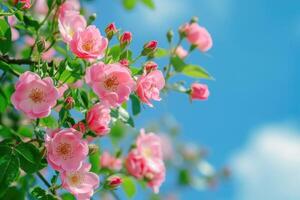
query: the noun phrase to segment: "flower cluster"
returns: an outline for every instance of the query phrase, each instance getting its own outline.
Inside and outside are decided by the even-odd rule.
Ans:
[[[169,50],[158,47],[158,42],[153,40],[144,44],[137,55],[131,50],[130,45],[134,41],[133,34],[129,31],[122,31],[112,22],[105,28],[103,36],[100,31],[94,24],[95,14],[87,18],[83,13],[78,0],[51,1],[41,0],[32,1],[28,0],[14,0],[8,2],[6,6],[12,5],[1,19],[1,24],[11,28],[5,32],[5,40],[23,42],[24,46],[21,52],[0,48],[1,73],[1,81],[10,81],[14,86],[15,90],[10,89],[1,94],[1,100],[7,96],[1,110],[12,104],[16,110],[21,111],[29,120],[23,120],[31,124],[33,136],[29,139],[19,140],[15,143],[5,143],[10,149],[26,146],[36,154],[40,156],[37,160],[36,169],[30,169],[28,173],[39,172],[42,168],[44,159],[56,171],[61,180],[61,185],[56,185],[55,176],[48,191],[55,195],[57,189],[63,188],[80,200],[91,199],[96,189],[114,190],[123,183],[124,178],[134,178],[146,183],[157,194],[166,177],[166,167],[164,161],[171,160],[172,156],[172,144],[167,142],[166,138],[161,137],[152,132],[147,133],[142,129],[127,153],[123,149],[110,153],[105,149],[100,148],[95,144],[104,137],[124,137],[116,132],[124,129],[123,125],[134,126],[133,116],[137,116],[144,106],[153,107],[153,101],[162,101],[162,94],[171,90],[178,91],[185,94],[192,100],[206,100],[210,93],[207,85],[195,81],[186,89],[184,81],[174,82],[168,80],[177,74],[180,74],[199,79],[213,79],[201,66],[185,63],[188,57],[194,49],[199,49],[202,53],[208,51],[212,46],[212,38],[208,31],[194,20],[181,26],[178,32],[179,41],[175,47],[173,43],[173,31],[168,32],[167,37],[170,46]],[[158,66],[154,59],[160,57],[167,57],[170,64]],[[183,48],[185,39],[190,46],[189,51]],[[8,73],[17,77],[10,80],[5,80]],[[20,163],[20,168],[26,172],[29,167],[22,168],[24,164]],[[9,125],[12,130],[15,134],[16,128]],[[96,162],[91,161],[92,156],[96,157]],[[76,112],[80,112],[79,116],[74,117]],[[34,17],[43,18],[35,21]],[[0,41],[0,47],[3,43],[4,39]],[[129,108],[133,109],[130,114]]]

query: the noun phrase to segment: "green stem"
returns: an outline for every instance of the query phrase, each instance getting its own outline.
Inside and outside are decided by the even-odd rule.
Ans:
[[[143,56],[141,54],[135,58],[131,63],[132,64],[133,64]]]
[[[177,49],[180,45],[183,40],[183,37],[180,37],[180,38],[174,49],[170,49],[170,56],[169,63],[166,70],[165,79],[166,81],[170,78],[171,74],[170,76],[171,68],[171,61],[173,56],[174,56]]]

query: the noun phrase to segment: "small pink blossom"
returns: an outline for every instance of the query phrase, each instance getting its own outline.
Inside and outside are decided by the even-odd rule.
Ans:
[[[184,59],[186,56],[187,58],[188,53],[182,46],[178,46],[175,51],[175,53],[179,58]]]
[[[165,166],[162,160],[158,160],[157,159],[155,168],[153,168],[149,167],[146,172],[145,175],[145,177],[148,181],[148,186],[152,188],[154,192],[155,193],[159,193],[159,189],[161,185],[165,180]]]
[[[78,170],[68,171],[63,171],[61,174],[62,183],[62,187],[71,193],[75,196],[77,200],[88,200],[93,196],[94,192],[94,190],[98,188],[99,184],[99,177],[94,173],[88,171],[91,169],[91,165],[87,163],[84,163]]]
[[[72,39],[76,31],[81,31],[85,29],[87,25],[87,23],[84,17],[79,14],[78,12],[73,11],[69,11],[65,13],[63,14],[65,15],[59,15],[58,22],[58,27],[64,41],[64,42],[69,43]]]
[[[193,83],[191,86],[191,91],[190,96],[192,100],[204,100],[208,99],[208,97],[210,93],[207,85],[198,83]]]
[[[14,16],[8,16],[8,22],[11,28],[11,37],[12,41],[17,41],[15,40],[19,39],[20,36],[18,30],[15,28],[13,27],[15,26],[17,22],[17,18]]]
[[[141,54],[144,56],[148,55],[153,53],[157,50],[158,42],[154,40],[148,42],[144,45],[143,50]]]
[[[194,23],[190,24],[186,24],[181,27],[181,31],[185,33],[186,36],[188,41],[192,44],[197,46],[201,51],[205,52],[209,50],[212,47],[213,43],[211,36],[207,30],[206,28],[202,27],[198,24],[197,23]]]
[[[41,118],[49,116],[52,108],[56,105],[56,102],[58,98],[58,90],[54,87],[52,79],[49,77],[42,79],[36,74],[32,72],[27,71],[20,76],[15,86],[15,91],[11,98],[12,103],[17,110],[24,112],[26,116],[32,119]]]
[[[153,107],[152,103],[149,101],[152,99],[156,101],[160,101],[161,100],[160,95],[160,90],[164,88],[165,82],[164,77],[161,71],[157,70],[154,70],[149,73],[145,75],[145,74],[139,77],[139,78],[137,81],[137,88],[136,90],[137,94],[141,100],[143,102],[147,104],[151,107]]]
[[[60,7],[58,12],[59,18],[64,18],[65,14],[67,14],[69,12],[77,12],[79,15],[80,5],[80,4],[78,0],[68,0],[64,2]]]
[[[107,106],[103,104],[99,103],[97,103],[88,111],[86,119],[87,123],[89,128],[99,136],[103,136],[107,134],[110,130],[109,125],[111,119],[110,112],[110,108]]]
[[[70,48],[71,50],[77,57],[89,60],[92,59],[99,59],[103,57],[106,49],[108,45],[108,41],[107,38],[103,37],[98,29],[94,25],[90,25],[85,29],[76,31],[71,41],[70,42]]]
[[[100,62],[95,64],[88,68],[87,67],[85,78],[86,82],[93,90],[98,96],[100,100],[105,102],[114,107],[121,105],[125,101],[129,99],[130,93],[134,90],[135,84],[128,69],[124,67],[118,63],[105,65],[104,63]]]
[[[127,156],[125,163],[126,168],[129,174],[130,174],[136,178],[138,179],[142,179],[144,177],[145,173],[147,170],[147,163],[145,158],[140,154],[139,153],[136,149],[132,149]]]
[[[126,67],[129,67],[129,61],[127,59],[123,59],[119,61],[120,64]]]
[[[64,170],[68,171],[72,171],[77,170],[81,167],[88,154],[88,143],[82,139],[82,133],[72,128],[65,129],[52,131],[49,131],[45,137],[45,144],[47,151],[47,160],[53,169],[60,171]]]
[[[118,188],[122,183],[123,181],[121,177],[116,175],[111,175],[113,176],[110,176],[106,179],[105,188],[112,189],[110,190]]]
[[[110,23],[106,28],[105,30],[106,36],[109,40],[118,32],[118,30],[115,25],[115,23]]]
[[[122,160],[111,155],[110,154],[109,152],[105,151],[104,151],[101,156],[100,159],[100,166],[103,168],[107,168],[112,170],[119,171],[122,167]]]

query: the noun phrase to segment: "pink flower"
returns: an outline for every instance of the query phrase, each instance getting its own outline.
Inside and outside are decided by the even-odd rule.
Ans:
[[[122,167],[122,160],[111,155],[110,154],[109,152],[104,151],[101,156],[100,159],[100,166],[103,168],[107,168],[112,170],[119,171]]]
[[[14,16],[8,16],[8,22],[11,28],[11,35],[12,33],[11,37],[12,41],[16,41],[19,37],[19,33],[17,29],[14,28],[14,27],[16,24],[17,18]]]
[[[84,163],[78,170],[68,171],[63,171],[61,174],[62,183],[62,187],[71,193],[75,196],[77,200],[88,200],[93,196],[94,192],[94,190],[98,188],[99,184],[99,178],[95,173],[89,172],[91,165],[87,163]]]
[[[141,132],[137,139],[136,144],[136,148],[130,151],[126,159],[125,164],[127,170],[130,174],[138,179],[142,179],[146,180],[148,185],[153,189],[155,193],[158,193],[161,185],[165,179],[165,167],[163,162],[161,141],[159,137],[153,133],[145,134],[144,130],[141,130]]]
[[[87,25],[85,18],[78,13],[79,12],[70,11],[65,13],[63,14],[65,15],[59,15],[58,22],[58,24],[59,30],[63,38],[64,42],[69,43],[72,39],[76,31],[81,31],[85,29]]]
[[[88,111],[86,119],[88,125],[90,129],[94,132],[99,136],[103,136],[107,134],[110,130],[109,125],[111,119],[110,115],[110,111],[109,107],[103,104],[99,103],[97,103]]]
[[[75,101],[72,96],[68,96],[65,100],[64,102],[65,104],[65,108],[69,110],[73,108],[75,105]]]
[[[61,5],[58,12],[59,18],[64,18],[65,14],[67,14],[69,12],[77,12],[79,15],[80,5],[80,4],[78,0],[67,0],[66,2]]]
[[[190,95],[191,99],[195,100],[199,99],[197,100],[206,100],[208,97],[210,93],[209,92],[208,86],[204,84],[197,83],[193,83],[191,86],[191,91]]]
[[[188,54],[188,53],[182,46],[178,46],[175,51],[175,53],[179,58],[184,59]]]
[[[142,179],[143,178],[145,173],[147,170],[147,163],[145,158],[140,154],[139,153],[136,149],[134,149],[130,151],[126,159],[125,164],[127,170],[129,174],[130,174],[136,178],[138,179]]]
[[[34,12],[39,14],[41,15],[45,15],[47,14],[49,9],[47,5],[47,0],[36,0],[35,4],[34,5]]]
[[[150,101],[152,99],[158,101],[162,100],[161,99],[159,95],[160,95],[160,90],[164,88],[165,82],[164,77],[161,71],[158,70],[154,70],[149,73],[145,75],[145,74],[139,77],[139,78],[137,81],[137,91],[136,89],[137,94],[141,100],[143,102],[147,104],[151,107],[153,107],[153,106]]]
[[[137,149],[140,154],[147,159],[153,160],[154,159],[162,159],[162,152],[161,141],[160,137],[155,134],[151,132],[146,134],[144,129],[140,129],[140,134],[137,139],[136,142]]]
[[[81,88],[83,85],[83,80],[77,80],[77,81],[71,84],[69,84],[69,87],[74,89],[79,88]]]
[[[45,138],[45,144],[47,151],[47,160],[53,169],[60,171],[64,170],[69,171],[74,171],[79,169],[82,165],[88,154],[88,143],[82,139],[82,133],[72,128],[67,129],[52,131],[48,132]]]
[[[52,79],[49,77],[42,79],[36,74],[32,72],[27,71],[20,76],[15,86],[15,91],[11,98],[12,103],[17,110],[24,112],[26,116],[32,119],[41,118],[49,116],[52,108],[56,105],[56,102],[58,98],[58,90],[54,87]]]
[[[100,62],[95,64],[88,68],[87,67],[85,78],[86,82],[93,90],[99,97],[101,101],[103,101],[114,107],[121,105],[124,101],[128,100],[130,94],[134,89],[135,83],[130,74],[129,70],[118,63],[105,65],[104,63]]]
[[[197,46],[201,51],[205,52],[209,50],[212,46],[213,44],[211,36],[207,30],[205,30],[207,29],[198,25],[200,24],[194,23],[190,24],[186,24],[181,27],[181,31],[185,33],[186,36],[188,41],[192,44]]]
[[[85,59],[98,59],[103,57],[106,49],[108,45],[108,41],[107,38],[103,37],[98,29],[94,25],[90,25],[92,26],[88,26],[85,30],[78,30],[74,35],[71,41],[70,42],[70,47],[72,51],[77,57]]]
[[[131,43],[132,39],[132,33],[127,31],[123,33],[120,38],[120,42],[121,46],[125,46]]]

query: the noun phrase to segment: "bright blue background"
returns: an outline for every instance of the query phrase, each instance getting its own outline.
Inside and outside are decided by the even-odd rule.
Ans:
[[[210,152],[209,160],[218,167],[224,166],[234,151],[238,149],[247,141],[249,132],[255,127],[265,123],[300,118],[300,95],[299,91],[300,77],[299,59],[300,35],[300,1],[294,0],[279,1],[275,0],[156,0],[157,11],[152,11],[140,5],[131,12],[125,11],[118,0],[111,1],[103,0],[95,0],[89,7],[90,11],[98,14],[96,24],[102,31],[109,22],[115,21],[117,26],[132,32],[134,36],[133,45],[136,53],[147,40],[157,39],[162,47],[166,47],[165,32],[170,28],[176,30],[178,26],[188,21],[193,16],[198,16],[200,24],[206,27],[212,35],[214,42],[214,48],[206,55],[202,55],[198,52],[188,59],[188,62],[203,65],[217,80],[208,82],[211,92],[210,101],[189,103],[188,99],[185,95],[173,93],[164,98],[162,102],[156,104],[154,109],[147,108],[137,119],[140,127],[146,124],[149,120],[157,118],[166,113],[171,113],[181,125],[183,132],[183,138],[209,147]],[[187,190],[180,196],[186,199],[232,199],[235,192],[233,184],[229,181],[213,191],[203,192],[198,192],[194,190]]]

